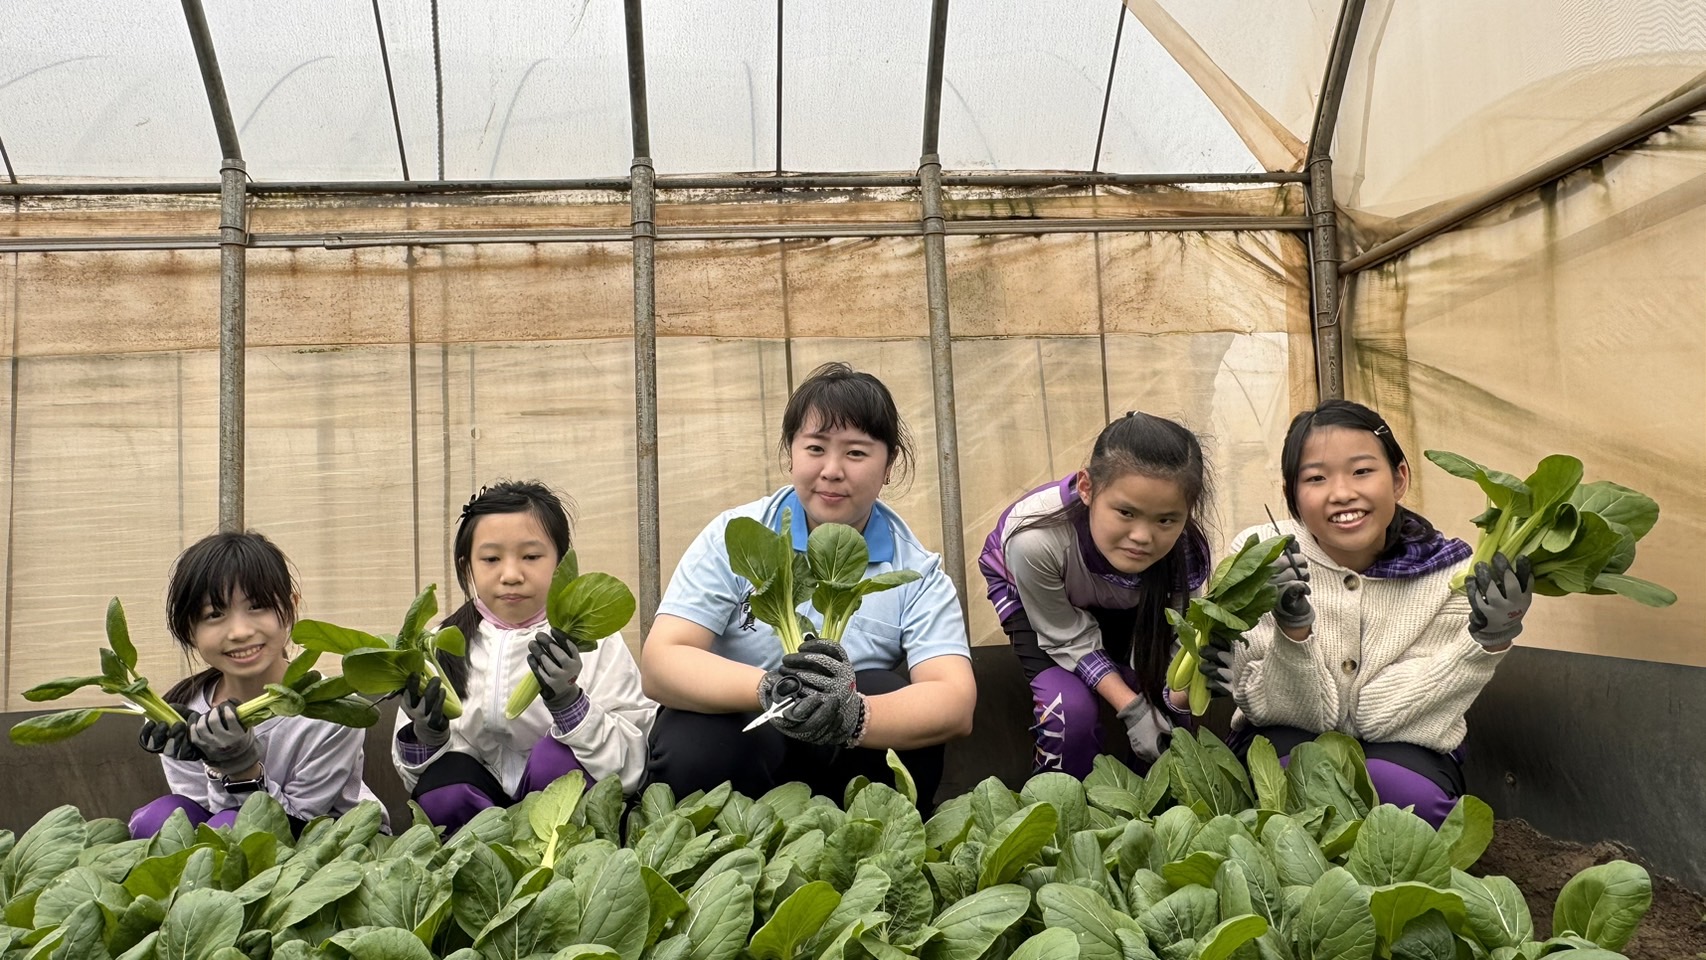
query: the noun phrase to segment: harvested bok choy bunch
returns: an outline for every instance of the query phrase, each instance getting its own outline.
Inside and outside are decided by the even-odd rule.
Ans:
[[[583,652],[596,649],[600,640],[617,632],[631,619],[636,609],[636,601],[630,589],[615,577],[602,573],[579,574],[575,550],[568,549],[554,572],[546,603],[547,620],[552,629],[565,635]],[[518,718],[541,693],[537,677],[530,671],[519,682],[506,704],[505,714],[508,719]]]
[[[266,685],[264,693],[240,704],[236,709],[237,717],[244,727],[251,729],[268,719],[278,716],[303,716],[351,727],[366,728],[378,723],[379,715],[373,704],[358,695],[346,677],[326,677],[312,668],[320,655],[320,651],[311,650],[292,660],[281,682]]]
[[[101,675],[63,678],[38,685],[24,692],[25,699],[32,702],[57,700],[83,687],[99,686],[102,692],[129,700],[129,705],[72,709],[30,718],[12,726],[10,736],[15,743],[30,745],[50,743],[68,738],[89,727],[104,714],[126,714],[142,716],[170,725],[182,722],[183,718],[151,688],[147,680],[136,673],[137,651],[131,640],[125,615],[119,599],[115,597],[109,602],[106,618],[106,630],[109,646],[100,650]]]
[[[437,611],[436,585],[429,585],[413,602],[396,637],[378,636],[316,620],[298,620],[292,631],[292,639],[308,650],[342,656],[343,678],[354,691],[373,697],[385,697],[401,692],[411,674],[441,678],[445,692],[444,713],[451,720],[461,715],[463,706],[436,659],[439,651],[461,656],[466,654],[466,641],[459,629],[450,626],[434,632],[425,627]]]
[[[1199,669],[1202,648],[1216,639],[1244,641],[1243,634],[1276,605],[1279,591],[1269,582],[1274,562],[1284,553],[1287,538],[1280,536],[1260,540],[1252,534],[1237,552],[1219,562],[1201,597],[1192,598],[1184,615],[1169,607],[1165,612],[1181,643],[1168,669],[1168,687],[1174,691],[1188,691],[1191,714],[1200,716],[1208,707],[1210,696],[1206,678]]]
[[[1426,457],[1452,475],[1474,481],[1488,497],[1488,509],[1471,521],[1483,531],[1474,548],[1471,562],[1453,578],[1452,586],[1461,591],[1474,566],[1502,553],[1513,562],[1526,555],[1532,564],[1534,592],[1556,597],[1573,593],[1620,594],[1649,606],[1662,607],[1675,603],[1676,595],[1667,588],[1626,574],[1635,559],[1636,543],[1654,527],[1659,515],[1658,503],[1637,491],[1605,480],[1582,484],[1583,466],[1578,458],[1557,454],[1545,457],[1527,479],[1484,467],[1457,454],[1428,449]]]
[[[791,509],[782,510],[780,534],[752,518],[738,517],[728,523],[725,534],[731,570],[753,585],[749,601],[752,616],[775,629],[785,653],[796,653],[809,633],[823,640],[839,642],[865,596],[921,579],[919,573],[911,570],[887,571],[865,579],[864,574],[869,564],[868,548],[862,535],[850,526],[832,523],[818,525],[810,534],[804,555],[793,550]],[[808,600],[825,621],[820,631],[797,607]]]

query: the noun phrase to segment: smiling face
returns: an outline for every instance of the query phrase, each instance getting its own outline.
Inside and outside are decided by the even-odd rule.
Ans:
[[[809,528],[825,523],[842,523],[862,531],[886,481],[893,454],[885,443],[854,427],[825,428],[821,415],[813,410],[789,445],[789,470],[794,489],[805,509]]]
[[[496,616],[509,623],[524,623],[537,615],[544,607],[555,568],[560,558],[544,527],[531,511],[485,514],[477,520],[473,533],[470,560],[470,573],[477,596]]]
[[[1114,568],[1127,575],[1139,574],[1169,553],[1183,532],[1190,514],[1190,504],[1176,482],[1129,471],[1098,488],[1093,488],[1088,472],[1081,472],[1076,483],[1080,498],[1088,505],[1090,534],[1095,546]]]
[[[1378,438],[1369,431],[1333,425],[1313,430],[1304,441],[1294,493],[1301,521],[1332,560],[1359,572],[1371,566],[1385,545],[1387,531],[1409,482],[1408,464],[1392,468]]]
[[[207,602],[192,624],[191,638],[194,648],[203,661],[224,675],[223,689],[226,695],[243,699],[258,692],[265,684],[279,682],[287,669],[285,654],[291,626],[276,608],[254,601],[239,587],[233,589],[222,606]]]

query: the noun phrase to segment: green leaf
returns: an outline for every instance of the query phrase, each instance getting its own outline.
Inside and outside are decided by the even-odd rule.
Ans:
[[[1264,736],[1257,735],[1253,740],[1247,752],[1247,761],[1260,808],[1283,813],[1292,813],[1285,769],[1281,766],[1274,745]]]
[[[1585,869],[1570,880],[1559,893],[1554,912],[1553,935],[1572,933],[1585,938],[1608,950],[1620,950],[1631,938],[1640,920],[1652,904],[1652,887],[1650,877],[1644,868],[1626,861],[1618,860]]]
[[[297,924],[356,890],[362,883],[362,865],[349,861],[340,860],[327,864],[311,875],[279,904],[267,927],[276,932]]]
[[[0,864],[0,900],[10,901],[42,890],[56,877],[75,864],[86,834],[86,824],[78,809],[69,805],[63,805],[48,812],[20,836]]]
[[[1198,948],[1193,960],[1228,960],[1241,947],[1268,932],[1270,924],[1262,917],[1253,915],[1233,916],[1216,925],[1198,939]]]
[[[648,936],[650,911],[649,893],[642,875],[637,854],[632,849],[622,849],[611,855],[597,873],[595,881],[581,890],[582,915],[580,937],[583,942],[604,944],[616,950],[623,960],[638,960]]]
[[[1423,452],[1426,458],[1454,476],[1474,481],[1479,485],[1493,505],[1505,510],[1516,504],[1518,510],[1525,515],[1529,512],[1530,492],[1523,482],[1511,474],[1489,470],[1459,455],[1440,450],[1428,450]]]
[[[610,947],[599,944],[576,944],[564,948],[551,956],[550,960],[620,960],[620,956]]]
[[[1414,815],[1387,804],[1376,808],[1365,818],[1345,867],[1361,882],[1371,885],[1384,885],[1414,881],[1442,888],[1450,886],[1450,846],[1427,823]]]
[[[351,960],[433,960],[433,954],[422,942],[406,930],[394,928],[381,928],[368,931],[353,940],[345,947]]]
[[[916,807],[918,800],[918,790],[915,780],[907,769],[896,751],[890,749],[885,752],[885,762],[895,777],[895,788],[905,799]]]
[[[1216,758],[1213,752],[1187,731],[1175,731],[1168,751],[1174,794],[1187,806],[1203,803],[1211,815],[1235,813],[1249,804],[1250,796]],[[1205,739],[1214,736],[1206,730],[1200,735]]]
[[[88,708],[67,710],[31,717],[13,725],[9,732],[12,742],[22,745],[39,745],[62,741],[83,731],[108,713],[129,713],[124,710],[112,708]]]
[[[1396,942],[1407,925],[1431,911],[1436,911],[1449,920],[1454,930],[1462,925],[1467,915],[1463,897],[1454,890],[1439,889],[1423,883],[1404,882],[1374,888],[1370,894],[1370,911],[1375,923],[1376,934],[1387,944]]]
[[[1677,598],[1676,594],[1667,588],[1652,582],[1618,573],[1599,573],[1591,583],[1596,591],[1606,591],[1621,595],[1651,607],[1665,607],[1674,604]]]
[[[134,671],[138,661],[138,653],[131,639],[125,614],[119,598],[113,596],[107,607],[105,624],[108,643],[127,669]]]
[[[1205,887],[1192,885],[1180,888],[1137,915],[1136,920],[1151,943],[1164,945],[1186,940],[1199,940],[1217,923],[1219,911],[1218,895],[1212,890]]]
[[[552,623],[553,627],[568,635],[582,651],[594,649],[598,641],[619,631],[635,614],[636,602],[631,590],[617,578],[603,573],[582,574],[571,582],[563,593],[561,603],[561,621]]]
[[[242,902],[232,893],[208,889],[197,889],[178,897],[173,903],[160,929],[155,951],[159,957],[187,960],[206,960],[221,948],[234,946],[244,927],[244,911]]]
[[[813,529],[808,538],[806,556],[812,576],[816,581],[852,586],[863,578],[869,563],[868,548],[862,535],[850,526],[836,523],[825,523]]]
[[[466,656],[467,646],[467,640],[460,628],[453,626],[445,626],[432,634],[432,647],[438,651],[458,656]]]
[[[1059,772],[1044,772],[1033,776],[1020,790],[1021,803],[1045,802],[1054,808],[1058,818],[1055,836],[1055,846],[1065,846],[1069,838],[1085,827],[1088,808],[1084,783],[1075,777]]]
[[[733,960],[745,944],[753,919],[753,888],[734,871],[723,871],[692,892],[687,899],[687,909],[676,928],[686,935],[692,945],[688,960]]]
[[[1393,960],[1458,960],[1460,942],[1454,933],[1450,923],[1440,912],[1428,912],[1407,925],[1400,936],[1389,944]]]
[[[42,702],[56,700],[85,687],[99,685],[106,679],[102,676],[95,676],[63,678],[42,683],[30,688],[23,693],[24,699],[31,702]]]
[[[925,944],[919,955],[924,960],[976,960],[995,942],[997,938],[1024,915],[1031,902],[1030,892],[1023,887],[1009,884],[986,888],[947,907],[931,923],[939,932],[936,938]]]
[[[1288,927],[1295,945],[1297,960],[1366,960],[1374,955],[1376,936],[1374,920],[1370,913],[1370,892],[1344,868],[1332,867],[1311,886]]]
[[[1329,863],[1321,853],[1315,841],[1299,823],[1288,816],[1276,815],[1268,819],[1261,836],[1262,845],[1276,870],[1280,882],[1285,885],[1313,886],[1329,868]]]
[[[1447,843],[1451,867],[1466,871],[1479,859],[1491,842],[1494,834],[1494,814],[1490,806],[1475,796],[1462,796],[1436,832]]]
[[[1058,819],[1055,809],[1049,803],[1031,803],[1008,817],[992,831],[980,868],[978,887],[983,889],[1011,882],[1024,866],[1028,865],[1054,837]]]
[[[436,584],[429,584],[413,601],[406,614],[398,634],[398,648],[418,648],[421,636],[426,625],[438,611],[436,596]]]
[[[874,856],[881,848],[882,831],[875,823],[859,820],[848,820],[827,839],[815,873],[818,878],[826,880],[839,889],[843,889],[852,883],[861,865]]]
[[[363,649],[388,649],[394,646],[371,634],[316,620],[305,619],[296,621],[292,628],[291,637],[294,642],[308,650],[345,656]]]
[[[825,881],[812,881],[794,891],[776,909],[769,919],[752,937],[749,950],[759,960],[792,960],[801,944],[816,934],[842,900],[841,894]]]
[[[1170,886],[1176,889],[1191,885],[1196,885],[1207,888],[1212,887],[1215,876],[1225,858],[1222,854],[1199,850],[1182,859],[1165,864],[1160,872]]]
[[[539,862],[549,869],[556,861],[558,827],[568,825],[585,791],[585,776],[576,769],[557,779],[537,794],[535,800],[528,808],[528,821],[535,838],[545,842],[546,846]]]
[[[847,808],[849,818],[873,820],[881,824],[880,843],[883,849],[903,852],[913,863],[922,863],[925,857],[926,845],[926,830],[915,803],[887,785],[873,783],[861,791]]]
[[[1461,896],[1465,906],[1467,927],[1488,950],[1514,946],[1533,939],[1534,929],[1529,909],[1522,893],[1510,879],[1501,876],[1473,877],[1459,869],[1453,869],[1450,887]]]
[[[1058,883],[1048,883],[1037,892],[1036,899],[1046,927],[1060,927],[1072,931],[1077,937],[1081,957],[1085,960],[1122,960],[1121,940],[1116,932],[1121,926],[1141,930],[1134,920],[1117,914],[1096,892],[1084,887]]]
[[[1063,927],[1050,927],[1024,941],[1007,960],[1079,960],[1080,952],[1078,937],[1073,930]]]
[[[1618,524],[1628,529],[1637,540],[1646,536],[1656,524],[1660,511],[1657,503],[1642,493],[1609,481],[1598,481],[1581,485],[1569,496],[1569,503],[1579,511],[1595,513],[1608,522]]]
[[[452,880],[452,913],[461,929],[470,937],[478,934],[501,909],[507,892],[513,880],[503,862],[490,846],[477,840],[466,844],[465,859],[455,871]]]

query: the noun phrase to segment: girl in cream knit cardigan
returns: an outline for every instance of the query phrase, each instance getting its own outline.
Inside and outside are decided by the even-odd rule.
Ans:
[[[1471,557],[1468,544],[1439,534],[1426,519],[1398,504],[1409,484],[1409,465],[1385,421],[1362,405],[1332,399],[1292,420],[1281,457],[1286,497],[1292,519],[1281,526],[1294,540],[1273,576],[1281,602],[1246,635],[1247,643],[1214,650],[1203,666],[1213,687],[1231,694],[1244,717],[1285,756],[1296,744],[1333,729],[1361,741],[1371,777],[1383,801],[1408,806],[1437,826],[1465,789],[1456,752],[1467,734],[1464,715],[1517,635],[1533,596],[1526,557],[1513,566],[1502,554],[1477,569],[1464,595],[1451,591],[1450,579]],[[1242,532],[1236,542],[1271,529],[1264,526]]]

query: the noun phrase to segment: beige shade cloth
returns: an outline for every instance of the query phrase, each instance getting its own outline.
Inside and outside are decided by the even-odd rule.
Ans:
[[[573,497],[581,565],[637,583],[631,264],[627,243],[249,251],[246,522],[277,540],[300,572],[303,616],[391,632],[418,587],[437,582],[442,606],[458,601],[448,554],[457,514],[474,489],[499,477],[539,477]],[[1256,232],[960,237],[948,239],[971,630],[976,643],[1000,640],[974,561],[997,512],[1026,489],[1079,467],[1108,415],[1136,408],[1178,418],[1201,433],[1220,481],[1212,510],[1221,534],[1253,519],[1278,495],[1272,468],[1289,411],[1313,400],[1303,242],[1296,235]],[[0,309],[11,356],[0,406],[12,443],[5,449],[5,704],[20,710],[29,685],[93,668],[107,598],[123,598],[142,653],[141,669],[163,687],[188,669],[162,625],[166,573],[180,549],[214,529],[217,476],[217,252],[14,254],[0,259]],[[893,489],[892,502],[927,545],[940,546],[941,532],[921,241],[909,238],[660,243],[657,275],[661,539],[666,580],[682,550],[713,515],[787,482],[776,444],[789,388],[819,363],[840,358],[885,379],[913,430],[918,467]]]
[[[1412,503],[1452,534],[1468,537],[1484,502],[1477,488],[1421,461],[1424,448],[1442,448],[1523,476],[1546,454],[1567,452],[1584,460],[1586,479],[1617,481],[1651,495],[1662,507],[1658,525],[1640,544],[1631,574],[1666,585],[1681,597],[1670,609],[1651,609],[1618,597],[1539,598],[1520,643],[1548,648],[1706,666],[1706,573],[1693,549],[1706,534],[1706,503],[1698,486],[1706,470],[1706,193],[1706,124],[1697,119],[1545,189],[1525,195],[1379,269],[1356,275],[1348,392],[1386,412],[1419,470]]]

